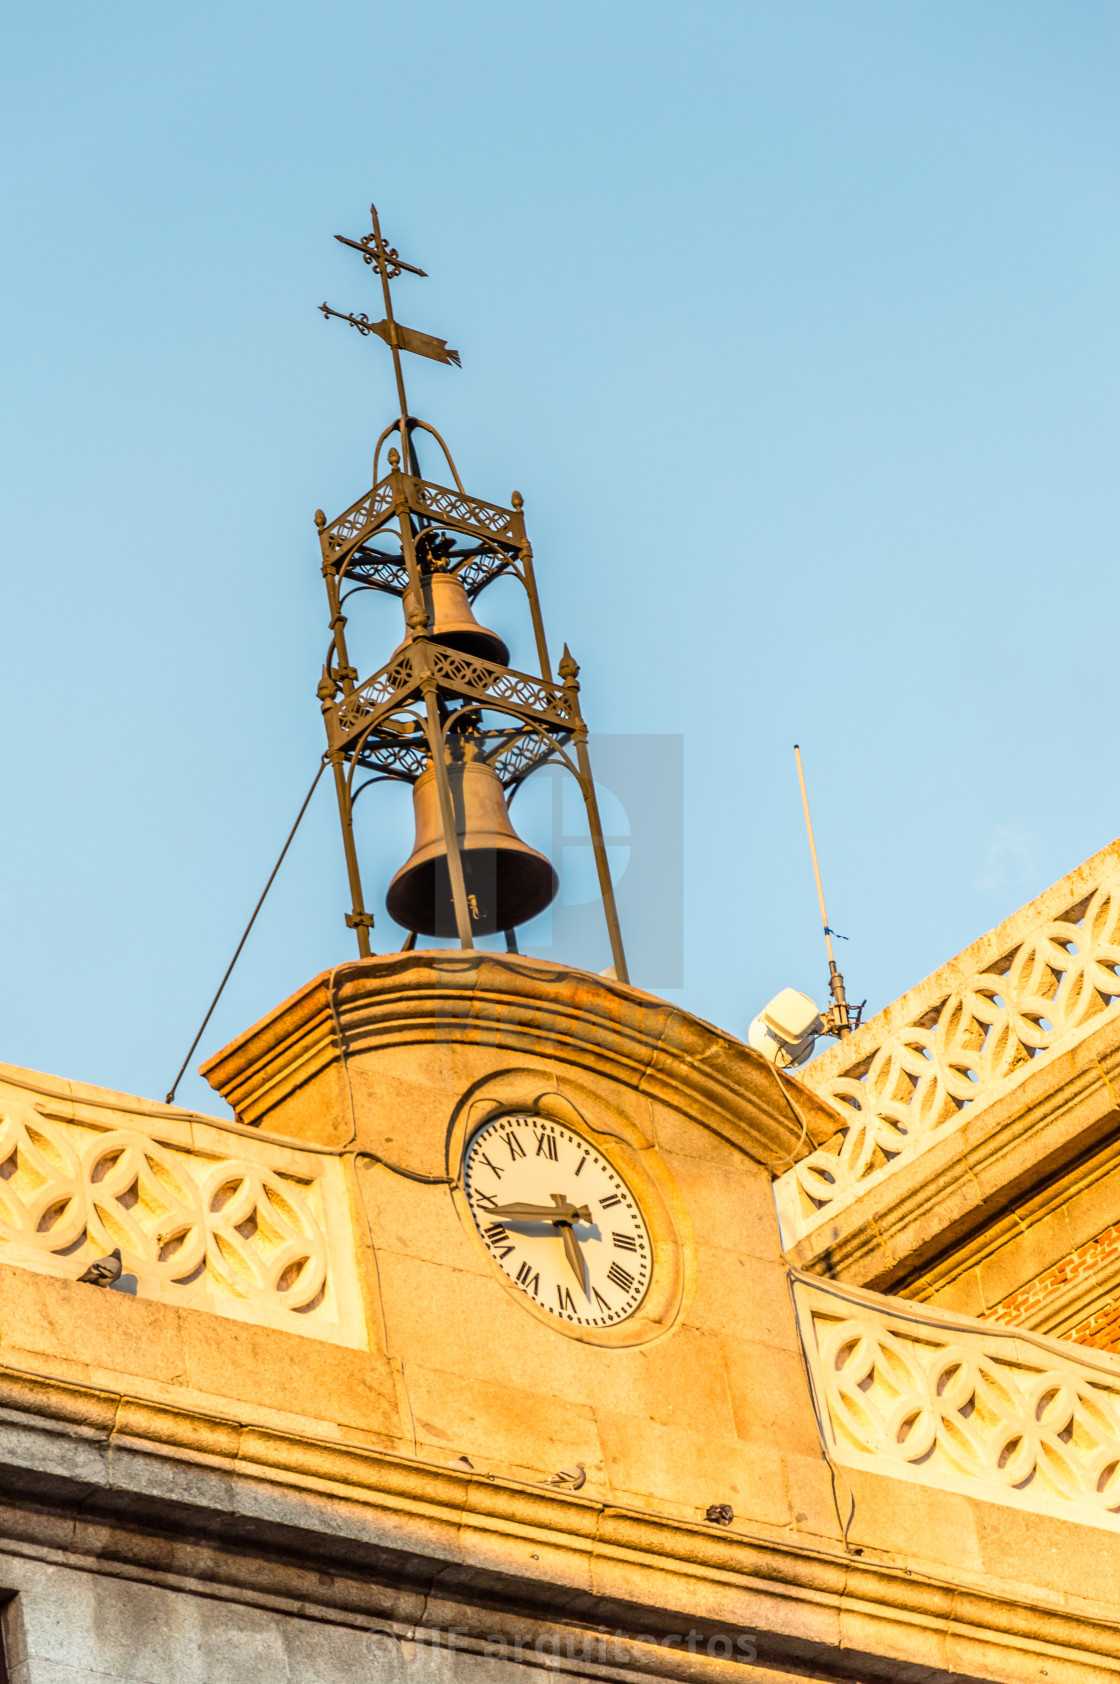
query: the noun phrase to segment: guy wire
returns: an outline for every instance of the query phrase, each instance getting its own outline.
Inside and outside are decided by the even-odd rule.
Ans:
[[[285,842],[212,1001],[166,1097],[166,1103],[173,1103],[176,1090],[205,1031],[234,968],[310,802],[327,762],[324,754],[294,823]]]

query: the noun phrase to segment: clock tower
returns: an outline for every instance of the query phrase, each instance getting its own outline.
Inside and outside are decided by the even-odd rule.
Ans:
[[[628,980],[572,658],[551,664],[520,497],[493,503],[467,491],[441,435],[408,412],[402,353],[458,362],[444,341],[396,322],[390,283],[408,269],[374,218],[355,248],[379,280],[385,319],[345,318],[391,349],[399,411],[375,447],[373,486],[339,517],[316,517],[331,626],[319,686],[358,953],[314,978],[201,1067],[233,1120],[0,1064],[0,1684],[295,1684],[538,1684],[544,1674],[600,1684],[802,1684],[896,1678],[1096,1684],[1120,1666],[1120,1379],[1115,1308],[1120,1061],[1120,844],[1115,844],[796,1073]],[[569,769],[586,804],[615,966],[604,975],[519,954],[516,930],[556,893],[554,867],[517,835],[508,805],[522,781],[551,760]],[[400,945],[375,928],[352,820],[360,792],[389,778],[412,787],[416,841],[384,893]],[[399,602],[395,644],[370,676],[352,666],[346,625],[373,591]],[[502,574],[518,583],[525,612],[521,652],[484,624],[484,591]]]

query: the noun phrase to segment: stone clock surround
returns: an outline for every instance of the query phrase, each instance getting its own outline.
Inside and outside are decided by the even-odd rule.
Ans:
[[[733,1256],[745,1233],[762,1225],[768,1250],[773,1222],[770,1175],[810,1149],[818,1130],[834,1126],[825,1105],[800,1093],[737,1040],[653,996],[565,967],[520,957],[438,950],[354,962],[319,976],[204,1066],[202,1071],[247,1123],[353,1156],[355,1178],[378,1259],[378,1286],[391,1353],[399,1362],[485,1382],[493,1367],[457,1347],[460,1327],[484,1328],[500,1318],[502,1347],[543,1334],[541,1362],[561,1364],[571,1385],[570,1340],[601,1350],[645,1346],[677,1329],[685,1339],[699,1252]],[[468,1142],[482,1124],[509,1113],[538,1113],[581,1135],[608,1158],[637,1196],[653,1242],[655,1263],[650,1288],[634,1316],[606,1328],[569,1328],[530,1303],[487,1256],[466,1201],[462,1170]],[[726,1211],[695,1226],[687,1189],[697,1176],[709,1180],[722,1163]],[[391,1326],[397,1282],[408,1309],[399,1327]]]
[[[432,1115],[445,1127],[448,1097],[467,1093],[475,1079],[509,1066],[515,1053],[535,1072],[582,1071],[646,1109],[655,1103],[682,1112],[775,1174],[835,1130],[835,1113],[826,1103],[791,1086],[737,1039],[654,996],[568,967],[518,956],[436,949],[358,961],[321,973],[201,1067],[203,1074],[246,1124],[326,1145],[350,1144],[384,1128],[396,1106],[404,1106],[394,1140],[402,1165],[429,1154],[427,1128]]]

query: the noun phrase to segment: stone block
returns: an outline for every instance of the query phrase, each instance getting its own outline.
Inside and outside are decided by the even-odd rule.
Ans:
[[[731,1438],[719,1438],[666,1426],[628,1414],[598,1410],[599,1432],[607,1478],[618,1500],[644,1507],[668,1503],[684,1517],[702,1521],[708,1505],[728,1502],[735,1512],[737,1523],[748,1526],[753,1522],[786,1527],[792,1518],[782,1456],[778,1453]]]
[[[521,1305],[519,1295],[492,1276],[479,1276],[391,1253],[380,1260],[391,1351],[403,1359],[407,1381],[415,1365],[486,1385],[496,1398],[508,1391],[547,1399],[550,1410],[571,1410],[593,1405],[731,1439],[735,1431],[722,1354],[717,1338],[681,1325],[668,1337],[645,1346],[613,1348],[587,1343],[536,1317]],[[535,1454],[513,1458],[537,1466]]]
[[[26,1357],[45,1356],[107,1374],[183,1384],[187,1376],[178,1308],[85,1284],[40,1275],[24,1270],[0,1270],[0,1355],[13,1366],[42,1367]],[[224,1330],[230,1324],[208,1316],[207,1320]]]
[[[971,1498],[907,1482],[904,1486],[897,1480],[850,1467],[839,1467],[836,1474],[841,1514],[846,1520],[851,1500],[855,1501],[848,1533],[849,1545],[886,1552],[904,1563],[936,1564],[936,1569],[984,1573],[986,1565],[975,1521],[976,1502]]]
[[[378,1252],[394,1252],[453,1268],[488,1274],[493,1266],[456,1207],[449,1188],[442,1188],[410,1181],[366,1160],[358,1167],[358,1187],[364,1203],[370,1232]]]
[[[1120,1215],[1120,1168],[1093,1181],[1091,1185],[1071,1193],[1064,1206],[1069,1236],[1068,1251],[1082,1246],[1115,1223]]]
[[[680,1430],[729,1439],[735,1435],[734,1420],[722,1352],[717,1338],[684,1324],[664,1339],[647,1346],[609,1351],[580,1344],[558,1374],[565,1396],[574,1402],[583,1397],[592,1401],[597,1409],[630,1413],[637,1419],[653,1421]]]
[[[471,1087],[488,1066],[479,1066],[478,1049],[450,1043],[427,1046],[421,1066],[412,1049],[379,1048],[376,1053],[350,1055],[349,1069],[358,1121],[358,1144],[410,1172],[435,1176],[448,1174],[447,1145],[457,1098]]]
[[[696,1291],[687,1312],[689,1322],[698,1328],[731,1335],[743,1342],[795,1352],[799,1349],[786,1268],[773,1259],[766,1260],[706,1243],[697,1243]]]
[[[819,1451],[815,1454],[785,1453],[784,1458],[788,1491],[794,1531],[833,1541],[842,1540],[843,1528],[842,1516],[847,1516],[846,1497],[843,1478],[837,1473],[835,1492],[832,1471]],[[837,1497],[841,1506],[838,1514]]]
[[[937,1287],[926,1296],[923,1283],[917,1283],[923,1287],[921,1301],[958,1314],[982,1317],[989,1306],[985,1303],[980,1273],[977,1267],[970,1267],[954,1278]],[[912,1293],[908,1291],[906,1296],[918,1296],[917,1291]]]
[[[447,1462],[465,1454],[481,1472],[498,1471],[517,1478],[540,1479],[579,1460],[586,1466],[589,1485],[602,1489],[605,1483],[594,1411],[589,1403],[577,1404],[540,1392],[479,1379],[461,1379],[446,1371],[410,1364],[405,1373],[421,1453]]]
[[[785,1452],[812,1457],[820,1455],[821,1443],[806,1372],[800,1352],[768,1346],[761,1348],[756,1342],[727,1334],[720,1339],[737,1436],[747,1441],[766,1443]]]
[[[662,1152],[663,1162],[676,1182],[687,1209],[696,1241],[772,1261],[780,1255],[781,1244],[771,1182],[766,1173],[741,1154],[726,1148],[726,1160],[720,1171],[709,1161],[681,1152]],[[692,1124],[695,1136],[701,1132]]]
[[[474,1277],[445,1263],[389,1250],[378,1255],[378,1271],[389,1352],[407,1365],[416,1361],[466,1377],[489,1372],[500,1380],[515,1378],[502,1367],[503,1351],[511,1336],[504,1289],[491,1270],[486,1277]]]
[[[1098,1527],[1086,1527],[1050,1516],[1033,1515],[1007,1506],[969,1499],[973,1512],[973,1529],[984,1572],[1005,1586],[1046,1586],[1051,1594],[1114,1605],[1120,1577],[1120,1536]]]
[[[1050,1268],[1071,1250],[1070,1231],[1065,1211],[1058,1210],[1031,1224],[979,1263],[977,1270],[986,1310],[990,1309]]]
[[[181,1314],[186,1383],[195,1391],[211,1397],[262,1406],[311,1419],[383,1433],[399,1433],[395,1384],[387,1358],[264,1328],[222,1320],[185,1309]]]

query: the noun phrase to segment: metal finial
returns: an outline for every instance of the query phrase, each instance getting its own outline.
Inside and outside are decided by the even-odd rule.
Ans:
[[[511,500],[513,508],[518,511],[521,511],[524,505],[524,500],[522,495],[517,489],[512,492]]]
[[[326,517],[323,509],[316,509],[314,516],[315,524],[321,530],[326,526]]]

